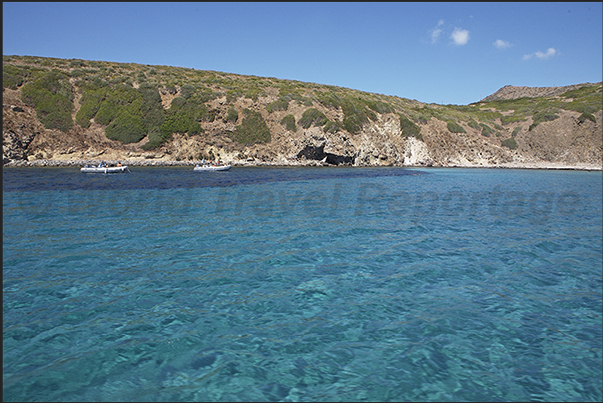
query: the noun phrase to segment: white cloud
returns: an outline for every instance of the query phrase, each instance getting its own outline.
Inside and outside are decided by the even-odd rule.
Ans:
[[[499,39],[497,39],[493,44],[496,48],[501,49],[509,48],[509,47],[513,46],[512,44],[506,41]]]
[[[450,37],[455,45],[466,45],[469,39],[469,31],[464,29],[456,28],[455,28]]]
[[[556,55],[557,53],[557,52],[554,48],[550,47],[552,48],[548,48],[546,53],[543,53],[539,51],[535,53],[535,56],[538,58],[543,59],[547,59]]]
[[[555,49],[551,47],[552,48],[548,48],[546,52],[544,52],[538,51],[532,54],[527,54],[522,57],[523,60],[528,60],[534,57],[544,60],[548,59],[558,54],[559,52]]]
[[[444,19],[443,21],[442,19],[438,21],[438,23],[434,29],[430,30],[431,42],[432,44],[437,42],[442,32],[441,26],[444,25]]]

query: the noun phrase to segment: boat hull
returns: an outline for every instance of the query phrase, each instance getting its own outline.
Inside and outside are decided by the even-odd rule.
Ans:
[[[81,172],[88,173],[122,173],[129,172],[129,170],[127,166],[123,166],[121,167],[83,167],[81,168]]]
[[[232,165],[223,165],[219,166],[196,166],[193,171],[226,171],[230,169]]]

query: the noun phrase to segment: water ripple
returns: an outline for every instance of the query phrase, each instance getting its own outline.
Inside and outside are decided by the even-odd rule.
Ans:
[[[6,170],[3,204],[3,392],[6,400],[289,401],[293,400],[454,401],[560,400],[600,401],[602,368],[601,175],[597,173],[496,170],[430,170],[431,175],[413,176],[411,170],[235,170],[232,176],[193,185],[194,176],[186,170],[163,168],[115,178],[93,178],[68,169],[44,170],[44,181],[24,170]]]

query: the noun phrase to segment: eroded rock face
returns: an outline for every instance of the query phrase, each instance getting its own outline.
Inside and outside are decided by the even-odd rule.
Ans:
[[[25,106],[21,101],[17,91],[5,90],[3,97],[3,165],[11,162],[27,160],[29,146],[43,127],[36,123],[35,113],[32,109]]]
[[[35,137],[35,135],[32,131],[24,130],[24,126],[16,130],[18,131],[8,130],[4,131],[3,136],[3,164],[18,161],[27,160],[27,149],[29,145]]]

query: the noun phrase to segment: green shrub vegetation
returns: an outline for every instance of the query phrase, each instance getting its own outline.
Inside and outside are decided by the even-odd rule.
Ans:
[[[184,84],[186,85],[183,85],[180,92],[182,94],[180,94],[182,98],[187,99],[191,97],[195,92],[196,91],[195,87],[189,84]]]
[[[129,107],[137,98],[142,104],[141,96],[133,87],[123,84],[119,84],[115,86],[108,88],[103,100],[94,118],[96,123],[103,125],[108,125],[121,113],[122,109]]]
[[[343,121],[341,127],[345,130],[353,134],[359,133],[370,120],[376,121],[377,117],[375,112],[380,113],[390,113],[394,111],[394,107],[382,101],[356,96],[350,94],[341,96],[334,92],[326,92],[318,95],[317,100],[324,106],[328,108],[341,108],[344,114]]]
[[[228,111],[226,117],[226,121],[229,122],[234,123],[236,122],[238,118],[238,114],[234,107],[232,106],[231,106]]]
[[[340,131],[341,127],[340,123],[336,121],[333,121],[327,120],[326,124],[324,125],[323,130],[326,133],[336,133]]]
[[[392,113],[394,112],[394,108],[389,104],[382,101],[376,100],[366,100],[365,102],[368,107],[372,110],[378,113],[383,114],[388,113]]]
[[[32,82],[23,86],[21,95],[23,102],[32,107],[35,108],[37,116],[41,123],[48,129],[58,129],[65,132],[73,127],[73,120],[71,116],[71,112],[73,108],[74,93],[67,74],[55,69],[46,72],[46,74]]]
[[[155,149],[159,147],[164,143],[164,139],[161,133],[160,127],[154,127],[149,130],[148,135],[148,141],[140,147],[144,150],[151,150]]]
[[[318,95],[318,101],[324,106],[328,108],[340,108],[343,102],[343,101],[337,94],[330,92],[326,92],[328,93],[322,93]]]
[[[512,150],[517,149],[518,146],[516,140],[512,137],[505,140],[501,141],[501,145],[507,147]]]
[[[583,87],[578,90],[566,92],[564,95],[570,94],[576,97],[562,107],[565,109],[572,110],[581,113],[593,114],[602,109],[603,107],[603,97],[600,84],[598,87]]]
[[[260,113],[246,108],[243,111],[243,120],[241,124],[235,127],[232,138],[239,143],[246,144],[267,143],[271,141],[271,136],[270,131],[265,121]]]
[[[481,127],[479,123],[473,119],[470,119],[469,123],[468,121],[468,126],[476,130],[480,130],[481,132]]]
[[[308,108],[303,114],[298,123],[302,127],[306,129],[312,126],[324,126],[328,121],[327,117],[322,112],[315,108]]]
[[[120,141],[124,143],[134,143],[140,141],[147,135],[140,115],[135,113],[135,111],[125,109],[106,127],[105,132],[107,138]]]
[[[453,121],[449,120],[447,123],[447,127],[450,132],[455,133],[466,133],[465,129],[460,125],[457,123]]]
[[[87,129],[90,125],[90,121],[97,113],[104,98],[106,94],[106,89],[90,89],[83,94],[80,100],[80,108],[76,114],[76,123],[82,127]]]
[[[416,137],[420,136],[420,130],[419,126],[414,123],[409,119],[404,116],[400,115],[399,119],[400,123],[401,133],[403,137]]]
[[[287,98],[280,96],[276,101],[272,102],[265,107],[266,110],[271,113],[275,111],[283,111],[288,109],[289,104],[289,100]]]
[[[236,138],[238,142],[249,143],[270,141],[270,134],[258,113],[246,112],[243,117],[236,114],[234,102],[241,98],[256,100],[278,90],[278,98],[264,107],[268,113],[289,110],[291,101],[304,108],[298,123],[291,113],[281,120],[281,124],[291,133],[299,127],[321,126],[326,133],[345,131],[352,134],[360,133],[371,121],[376,122],[379,114],[395,113],[400,116],[401,136],[420,138],[419,124],[425,124],[432,118],[446,123],[450,132],[463,133],[467,126],[485,136],[508,137],[508,125],[531,121],[530,131],[540,123],[556,119],[563,110],[577,112],[578,122],[595,121],[603,106],[602,84],[588,84],[559,96],[510,99],[464,105],[438,105],[333,86],[282,79],[240,75],[167,66],[151,66],[137,64],[21,56],[4,56],[3,75],[3,88],[20,89],[23,102],[34,108],[38,117],[45,127],[67,131],[74,123],[72,115],[75,90],[81,95],[74,122],[85,129],[93,122],[105,126],[107,137],[125,142],[134,142],[148,135],[145,149],[156,148],[171,138],[173,133],[202,134],[202,122],[211,122],[218,118],[237,123]],[[159,88],[178,95],[167,109],[162,106]],[[208,110],[210,100],[226,97],[226,116],[221,108]],[[339,120],[329,121],[323,108],[336,109],[344,116]],[[512,137],[527,127],[513,130]],[[258,129],[260,134],[252,134],[251,127]]]
[[[533,117],[533,123],[530,125],[528,130],[533,130],[538,124],[543,122],[552,121],[560,117],[556,114],[550,111],[545,110],[545,111],[535,113]]]
[[[16,66],[8,64],[4,64],[3,69],[3,88],[7,88],[15,90],[20,87],[25,83],[45,74],[48,70],[43,69],[25,66]]]
[[[288,131],[295,132],[297,131],[297,126],[296,124],[294,115],[290,114],[284,116],[280,123],[285,126],[285,127]]]
[[[158,90],[155,85],[147,84],[142,84],[137,90],[142,96],[142,103],[140,108],[143,124],[146,130],[150,128],[162,125],[164,118],[164,110],[161,102],[161,98]]]
[[[511,115],[507,116],[502,116],[501,118],[501,122],[503,126],[511,123],[522,122],[527,120],[525,116],[517,115]]]
[[[491,128],[491,127],[487,125],[482,123],[481,125],[480,123],[481,130],[481,134],[486,137],[491,137],[491,135],[495,134],[495,130]]]
[[[371,120],[376,120],[376,114],[370,109],[358,98],[347,97],[342,101],[341,107],[344,114],[343,124],[343,128],[350,133],[355,134],[361,132],[365,124],[366,124]]]
[[[172,138],[173,133],[178,133],[192,135],[197,135],[204,132],[199,122],[208,119],[208,112],[207,108],[204,104],[200,104],[196,95],[187,99],[183,97],[177,97],[172,100],[171,108],[164,112],[164,120],[160,127],[161,136],[158,145],[168,141]]]
[[[591,120],[592,122],[596,123],[596,119],[595,116],[589,113],[587,113],[585,112],[581,114],[578,119],[579,123],[583,123],[587,120]]]

